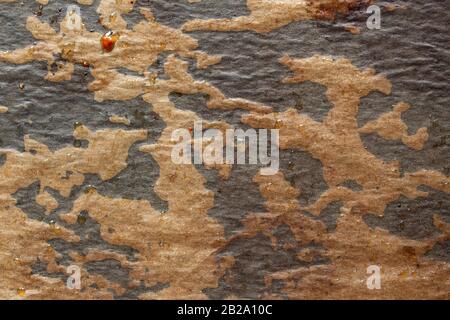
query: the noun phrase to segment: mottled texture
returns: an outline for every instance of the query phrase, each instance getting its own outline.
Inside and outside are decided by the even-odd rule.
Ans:
[[[450,146],[449,97],[450,87],[450,5],[448,1],[264,0],[233,1],[143,0],[79,0],[80,14],[67,12],[66,0],[34,1],[0,0],[0,20],[3,30],[0,51],[0,298],[6,299],[330,299],[401,299],[450,298]],[[276,175],[263,176],[258,165],[177,165],[171,161],[172,132],[180,127],[191,131],[195,121],[202,121],[204,128],[271,128],[280,130],[280,170]],[[381,30],[368,30],[366,7],[374,2],[382,8]],[[366,284],[370,264],[382,267],[381,290],[369,290]],[[69,265],[81,267],[81,290],[66,288]],[[113,48],[103,49],[100,40],[107,31],[112,31],[116,41]],[[80,29],[71,25],[80,20]]]

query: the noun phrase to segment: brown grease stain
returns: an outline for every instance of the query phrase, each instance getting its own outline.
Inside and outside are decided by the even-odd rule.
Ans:
[[[210,19],[206,20],[196,19],[186,22],[183,27],[183,31],[197,31],[201,30],[206,31],[254,31],[260,33],[266,33],[284,26],[292,22],[308,20],[334,20],[337,13],[346,14],[352,9],[362,5],[368,5],[374,1],[368,0],[273,0],[247,0],[247,6],[251,13],[249,16],[242,16],[234,18],[214,19]]]
[[[358,130],[361,133],[371,133],[376,132],[378,135],[387,140],[399,140],[409,147],[416,150],[421,150],[428,139],[427,127],[418,129],[417,133],[413,135],[408,135],[408,128],[401,118],[401,114],[411,108],[408,104],[401,102],[394,106],[394,110],[381,116],[380,118],[374,121],[371,121]]]

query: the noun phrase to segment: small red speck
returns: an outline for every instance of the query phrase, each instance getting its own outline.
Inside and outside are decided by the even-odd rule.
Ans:
[[[102,36],[101,41],[101,45],[104,51],[109,52],[110,52],[113,50],[116,43],[119,37],[119,36],[111,31],[108,32]]]

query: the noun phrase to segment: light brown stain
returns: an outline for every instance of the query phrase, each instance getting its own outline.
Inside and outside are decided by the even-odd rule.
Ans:
[[[70,242],[78,242],[80,239],[70,231],[58,225],[50,225],[46,223],[30,219],[19,209],[15,205],[15,200],[8,195],[0,194],[0,222],[2,226],[2,232],[0,232],[0,266],[2,273],[0,280],[0,296],[4,299],[28,299],[41,298],[50,299],[91,298],[95,296],[101,298],[111,298],[112,296],[106,289],[95,290],[87,286],[84,292],[67,290],[65,283],[59,279],[32,274],[31,265],[39,260],[47,264],[47,269],[49,273],[59,272],[66,273],[65,267],[58,265],[55,260],[60,256],[46,241],[58,238]],[[93,283],[86,274],[85,284]]]
[[[288,225],[293,233],[299,245],[304,245],[310,243],[311,241],[320,239],[320,235],[326,232],[324,225],[317,221],[300,214],[300,206],[297,199],[301,192],[290,185],[284,178],[283,174],[280,172],[273,176],[264,176],[259,174],[254,177],[253,181],[258,184],[260,192],[266,200],[265,207],[269,213],[257,213],[249,214],[243,221],[245,228],[237,237],[252,237],[261,232],[271,238],[274,246],[277,240],[271,233],[271,229],[279,225],[284,224]]]
[[[315,214],[319,214],[321,210],[333,201],[343,199],[347,210],[383,215],[386,205],[402,195],[412,199],[427,194],[416,189],[421,183],[445,192],[450,192],[449,178],[438,172],[425,170],[406,174],[402,177],[399,172],[400,162],[385,163],[366,149],[359,135],[356,117],[359,107],[360,98],[375,90],[388,94],[391,88],[389,80],[370,69],[359,70],[346,59],[334,60],[330,57],[316,56],[304,59],[293,59],[286,56],[280,61],[294,72],[294,76],[284,80],[285,84],[310,81],[327,86],[326,96],[333,105],[323,122],[317,122],[293,109],[280,113],[259,114],[255,113],[243,116],[243,122],[258,128],[280,128],[280,149],[295,148],[307,151],[315,158],[322,162],[324,178],[330,188],[308,209]],[[360,193],[338,185],[349,180],[353,180],[363,187]]]
[[[211,19],[205,20],[197,19],[186,22],[183,27],[183,31],[196,31],[200,30],[207,31],[254,31],[260,33],[269,32],[284,26],[292,22],[308,20],[334,20],[337,13],[346,14],[352,9],[362,4],[368,5],[374,1],[368,0],[309,0],[247,0],[247,6],[251,13],[250,15],[233,18],[215,19]]]
[[[122,14],[130,13],[134,6],[135,0],[101,0],[99,5],[97,9],[97,13],[99,14],[101,24],[107,28],[114,30],[125,30],[127,25],[126,21],[122,18]]]
[[[371,121],[358,130],[361,133],[372,133],[376,132],[378,135],[387,140],[399,140],[409,147],[417,150],[421,150],[428,139],[427,127],[418,129],[417,133],[413,135],[408,135],[408,128],[401,118],[401,114],[409,109],[410,105],[401,102],[394,106],[394,111],[384,114],[378,119],[374,121]]]
[[[10,149],[0,149],[0,154],[6,155],[6,161],[0,168],[0,194],[11,194],[22,188],[29,186],[36,181],[40,181],[40,192],[44,191],[47,186],[58,191],[62,196],[68,197],[73,186],[81,185],[84,180],[84,174],[90,173],[99,175],[101,179],[107,180],[113,177],[126,167],[126,161],[129,149],[134,142],[145,140],[148,133],[144,130],[128,131],[107,129],[93,132],[81,125],[74,130],[74,139],[86,140],[90,143],[87,148],[68,147],[52,152],[44,145],[26,136],[24,141],[25,153]]]
[[[94,0],[77,0],[77,3],[84,5],[92,5],[94,2]]]
[[[276,273],[269,277],[269,284],[274,279],[284,280],[286,284],[285,290],[293,299],[312,298],[448,298],[449,284],[446,279],[450,270],[446,263],[430,260],[422,256],[436,243],[449,239],[449,226],[442,221],[437,214],[434,219],[436,227],[442,231],[441,235],[426,241],[407,240],[380,229],[372,229],[361,219],[365,212],[382,216],[387,205],[403,195],[409,198],[426,197],[427,193],[416,189],[423,184],[450,194],[450,179],[439,172],[425,170],[399,175],[400,163],[385,163],[366,150],[361,140],[356,120],[360,99],[375,89],[389,95],[391,86],[389,80],[370,69],[360,70],[352,65],[350,60],[319,56],[303,59],[294,59],[286,56],[280,61],[294,72],[293,76],[284,80],[285,83],[316,82],[327,87],[326,95],[333,106],[323,122],[317,122],[293,109],[280,113],[259,114],[255,113],[243,116],[243,122],[257,128],[280,128],[280,149],[295,148],[306,151],[322,162],[325,180],[329,187],[313,205],[306,207],[299,207],[294,197],[299,193],[285,182],[280,175],[266,178],[275,187],[269,192],[264,192],[265,184],[260,185],[261,192],[266,199],[270,214],[265,214],[257,219],[250,216],[245,233],[252,233],[273,228],[280,223],[279,218],[294,209],[296,221],[306,220],[297,210],[308,211],[318,216],[327,205],[336,201],[343,201],[335,232],[325,233],[310,228],[311,223],[287,223],[296,237],[297,241],[314,239],[328,248],[326,254],[331,260],[331,265],[302,268]],[[384,268],[383,290],[368,290],[365,282],[367,278],[366,269],[369,265],[380,265]],[[390,138],[404,137],[404,123],[399,124],[399,115],[388,114],[385,118],[396,118]],[[338,185],[347,180],[353,180],[362,186],[362,191],[354,191]],[[406,267],[419,276],[403,282],[397,275]],[[299,236],[299,232],[292,225],[303,226],[316,234]],[[406,104],[400,103],[395,111],[404,111]],[[437,291],[434,283],[442,283]],[[261,182],[261,177],[255,177],[256,181]]]
[[[47,213],[58,207],[58,203],[44,188],[49,187],[59,191],[62,196],[67,197],[73,186],[81,185],[84,179],[83,173],[96,173],[103,179],[109,179],[126,167],[126,160],[130,146],[138,140],[144,140],[148,134],[143,130],[138,131],[108,130],[92,132],[80,124],[75,130],[74,135],[75,139],[84,139],[89,141],[88,149],[69,147],[52,152],[44,145],[27,137],[25,139],[25,153],[20,153],[14,150],[2,149],[0,153],[7,155],[5,162],[0,168],[1,185],[0,189],[2,226],[11,232],[1,233],[2,247],[0,251],[2,255],[1,261],[3,273],[0,297],[12,299],[16,296],[16,287],[25,288],[24,298],[91,298],[95,296],[101,298],[112,298],[106,279],[88,276],[84,270],[83,281],[86,291],[81,292],[68,290],[65,283],[57,279],[49,279],[44,277],[32,275],[30,265],[38,259],[48,264],[47,272],[66,272],[64,267],[56,264],[55,259],[58,255],[46,241],[55,238],[61,238],[73,242],[79,241],[78,237],[64,228],[55,224],[48,224],[28,219],[24,213],[15,206],[15,201],[10,195],[20,189],[28,186],[36,181],[40,181],[40,192],[36,198],[36,202],[45,207]],[[99,291],[89,287],[93,282],[101,288]],[[103,286],[98,283],[97,279],[101,279]]]
[[[344,26],[345,30],[346,30],[353,34],[354,35],[359,35],[361,33],[361,29],[353,24],[345,24]]]
[[[11,52],[0,52],[0,61],[22,64],[34,61],[46,61],[48,65],[48,73],[46,79],[56,81],[69,80],[73,71],[73,63],[88,64],[92,68],[91,72],[96,80],[90,86],[96,92],[96,88],[111,85],[119,74],[113,69],[123,67],[141,74],[146,74],[147,67],[155,63],[158,55],[164,51],[172,51],[184,57],[197,59],[199,67],[203,68],[220,61],[220,57],[211,57],[204,53],[196,51],[197,41],[177,30],[163,26],[150,19],[150,11],[141,9],[147,19],[134,26],[132,30],[119,28],[120,38],[112,52],[103,52],[100,44],[101,34],[87,31],[82,23],[79,30],[69,28],[69,16],[65,17],[60,26],[61,30],[59,34],[48,24],[32,16],[28,17],[26,26],[36,39],[41,40],[37,43]],[[57,66],[61,69],[55,73],[52,68],[57,54],[61,54],[68,62],[64,65]],[[134,85],[134,78],[130,77],[120,83],[129,89]]]
[[[128,118],[116,115],[113,115],[109,117],[109,121],[112,123],[118,124],[122,124],[128,126],[132,123],[130,121]]]
[[[175,165],[171,160],[171,150],[175,143],[171,138],[172,131],[179,128],[185,128],[200,119],[192,112],[176,109],[168,97],[168,92],[158,92],[158,94],[146,94],[143,99],[152,104],[154,112],[158,113],[167,125],[156,144],[139,147],[141,151],[152,155],[160,167],[160,176],[154,188],[159,197],[168,202],[168,212],[158,212],[146,201],[105,198],[95,192],[85,194],[76,200],[72,211],[65,218],[74,224],[80,211],[87,210],[90,216],[101,224],[101,235],[107,241],[114,244],[125,244],[136,248],[139,252],[138,262],[128,265],[132,268],[131,277],[136,281],[142,281],[150,287],[160,283],[170,283],[169,287],[159,292],[149,292],[141,295],[140,298],[193,298],[202,299],[206,297],[201,290],[217,287],[221,272],[215,260],[215,254],[224,244],[223,228],[217,221],[208,217],[207,212],[214,204],[214,194],[205,187],[205,178],[191,165]]]
[[[46,213],[48,214],[55,210],[59,205],[57,201],[51,194],[46,191],[44,191],[36,196],[36,203],[40,205],[46,209]]]

